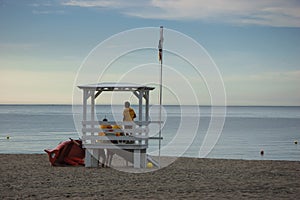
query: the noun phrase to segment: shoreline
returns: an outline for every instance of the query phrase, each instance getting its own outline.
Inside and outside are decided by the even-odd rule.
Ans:
[[[161,158],[169,158],[173,160],[175,159],[176,161],[178,158],[191,159],[200,159],[217,160],[231,160],[236,161],[234,160],[247,161],[269,161],[293,162],[299,162],[300,164],[300,157],[299,160],[295,160],[289,159],[291,160],[285,159],[271,159],[267,158],[265,159],[263,158],[259,159],[235,158],[224,158],[212,157],[198,158],[200,157],[186,156],[177,157],[171,156],[161,156]],[[38,152],[28,153],[29,152],[23,153],[18,152],[14,153],[0,153],[0,155],[43,155],[45,154],[44,151],[40,151],[42,152]],[[158,156],[151,156],[156,158]]]
[[[197,158],[182,157],[177,159],[174,163],[162,169],[145,173],[129,173],[118,171],[112,168],[59,167],[51,167],[46,154],[0,154],[0,159],[2,163],[0,166],[0,175],[1,179],[0,194],[1,199],[15,198],[28,199],[42,199],[46,198],[51,199],[67,198],[76,199],[148,199],[164,199],[168,198],[179,199],[254,199],[297,199],[300,194],[300,161],[255,160],[223,159]]]

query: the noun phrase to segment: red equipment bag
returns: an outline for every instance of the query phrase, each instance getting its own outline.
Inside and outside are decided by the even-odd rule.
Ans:
[[[49,160],[52,166],[60,166],[71,165],[73,166],[84,165],[85,151],[82,147],[82,141],[80,140],[74,140],[70,138],[70,140],[62,142],[55,148],[51,150],[44,150],[48,155],[49,156]]]

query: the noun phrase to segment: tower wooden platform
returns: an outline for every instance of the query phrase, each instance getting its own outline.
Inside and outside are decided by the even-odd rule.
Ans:
[[[161,138],[153,138],[149,137],[149,124],[154,122],[149,121],[149,93],[156,88],[152,87],[130,83],[97,83],[95,84],[90,84],[78,86],[79,88],[83,90],[83,108],[82,131],[82,136],[83,146],[86,150],[85,167],[98,167],[98,158],[103,150],[110,151],[122,157],[127,161],[133,163],[133,168],[146,168],[147,158],[148,139],[163,139]],[[138,99],[139,104],[137,114],[137,120],[133,122],[113,121],[104,122],[95,120],[95,99],[99,97],[104,92],[132,92]],[[132,129],[125,129],[125,128],[110,130],[102,129],[98,126],[103,124],[108,124],[112,125],[116,124],[125,127],[132,126]],[[116,136],[116,134],[121,132],[126,134],[123,136]],[[98,136],[99,131],[105,133],[105,136]],[[90,111],[88,111],[88,107],[90,107]],[[160,121],[155,123],[161,123]],[[126,133],[131,133],[127,135]]]

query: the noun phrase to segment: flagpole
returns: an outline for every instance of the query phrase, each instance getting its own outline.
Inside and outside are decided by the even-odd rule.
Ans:
[[[159,162],[159,169],[161,166],[160,162],[161,148],[161,136],[162,122],[161,124],[162,116],[162,74],[163,56],[163,26],[160,26],[160,38],[158,47],[159,51],[160,70],[160,85],[159,102],[159,159],[158,164]]]

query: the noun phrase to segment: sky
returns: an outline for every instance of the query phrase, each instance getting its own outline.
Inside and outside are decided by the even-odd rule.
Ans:
[[[78,0],[47,1],[39,0],[0,0],[0,104],[72,104],[74,84],[79,67],[94,48],[100,43],[114,35],[127,30],[146,27],[158,27],[162,25],[167,29],[178,31],[193,39],[201,45],[209,55],[218,68],[224,84],[227,105],[300,106],[300,1],[294,0],[255,0],[251,1],[241,0],[154,0],[150,1],[140,0],[129,0],[125,1],[117,0],[92,0],[88,1]],[[121,61],[128,64],[132,56],[119,59],[118,63],[122,65]],[[211,105],[209,98],[202,100],[200,96],[199,104]],[[165,96],[164,104],[172,104],[171,97]],[[164,57],[168,61],[177,59],[166,53]],[[154,53],[156,58],[148,62],[157,62],[157,53],[149,51],[147,55]],[[188,96],[188,92],[184,95],[185,89],[181,88],[183,97]],[[198,85],[197,80],[193,80],[192,85]],[[196,90],[200,90],[204,88],[195,86]],[[199,85],[204,83],[199,79]],[[142,53],[134,57],[144,55]]]

